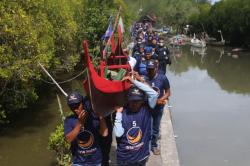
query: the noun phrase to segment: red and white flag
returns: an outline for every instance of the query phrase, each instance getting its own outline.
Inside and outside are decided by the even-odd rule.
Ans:
[[[118,27],[118,43],[121,44],[122,39],[122,35],[124,32],[125,31],[124,28],[123,22],[121,17],[119,18]]]

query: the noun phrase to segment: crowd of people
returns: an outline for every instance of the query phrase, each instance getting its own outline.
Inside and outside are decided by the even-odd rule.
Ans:
[[[160,125],[165,105],[168,101],[170,94],[170,85],[166,73],[166,66],[171,63],[168,49],[164,45],[164,39],[159,37],[156,33],[152,31],[152,25],[148,22],[136,23],[133,28],[133,37],[135,44],[131,52],[131,56],[135,61],[130,74],[125,76],[122,81],[128,81],[132,84],[127,96],[127,104],[123,106],[117,106],[114,113],[106,117],[97,116],[92,108],[88,93],[86,97],[77,92],[70,93],[67,99],[67,104],[74,114],[65,118],[64,127],[65,140],[71,144],[72,162],[72,166],[108,166],[110,162],[109,154],[111,149],[112,141],[112,134],[115,134],[117,146],[116,149],[117,166],[145,166],[150,156],[150,151],[155,155],[160,155],[161,153],[158,143],[160,138]]]
[[[135,39],[135,43],[134,47],[132,51],[132,57],[133,57],[137,60],[137,64],[135,68],[135,70],[139,72],[139,74],[144,75],[145,75],[146,71],[146,62],[151,59],[155,60],[158,65],[159,72],[163,73],[161,74],[166,74],[166,66],[171,64],[170,54],[168,49],[164,44],[164,38],[158,36],[158,34],[152,30],[152,28],[151,24],[146,22],[145,24],[141,23],[136,23],[133,29],[134,29],[132,34],[134,39]]]

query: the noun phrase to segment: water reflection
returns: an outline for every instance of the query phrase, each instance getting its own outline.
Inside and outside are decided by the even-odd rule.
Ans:
[[[201,58],[200,62],[203,63],[204,63],[204,58],[207,53],[206,54],[207,47],[202,47],[202,48],[191,46],[191,49],[190,49],[194,57],[196,53],[197,54],[201,56]]]
[[[220,86],[224,90],[228,92],[232,92],[242,94],[250,94],[250,76],[249,72],[250,66],[250,58],[249,53],[231,53],[229,48],[217,47],[198,48],[194,47],[186,46],[176,49],[172,50],[173,63],[169,70],[175,74],[180,75],[185,72],[193,68],[198,68],[202,70],[206,70],[209,76],[215,80]],[[226,54],[227,56],[223,56]]]
[[[177,144],[181,165],[190,166],[233,166],[237,165],[244,166],[248,166],[250,162],[249,157],[250,153],[249,149],[250,145],[249,141],[250,137],[249,131],[250,129],[250,121],[249,123],[250,114],[248,106],[250,99],[250,87],[249,83],[250,69],[249,71],[250,58],[249,53],[231,53],[231,48],[209,47],[205,50],[193,48],[186,46],[182,48],[182,56],[178,59],[178,63],[173,62],[167,73],[170,81],[173,94],[170,101],[172,106],[172,112],[175,134],[178,135]],[[233,55],[237,55],[237,59]],[[176,55],[172,54],[173,58]]]
[[[224,49],[224,48],[220,49],[219,48],[220,55],[218,59],[217,58],[216,63],[220,63],[222,56],[225,54]]]
[[[177,46],[178,47],[172,47],[171,52],[174,56],[175,59],[177,57],[178,58],[182,57],[182,51],[181,47]]]

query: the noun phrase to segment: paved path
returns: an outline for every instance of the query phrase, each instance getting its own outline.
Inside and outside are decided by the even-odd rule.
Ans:
[[[161,150],[161,155],[156,156],[156,155],[151,154],[149,160],[147,164],[147,166],[180,166],[179,161],[177,149],[174,135],[172,123],[171,118],[171,111],[165,108],[161,123],[161,139],[159,142],[159,143]],[[116,166],[115,162],[116,160],[115,155],[116,157],[115,150],[116,144],[115,139],[115,137],[112,146],[111,155],[110,153],[111,159],[111,166]]]

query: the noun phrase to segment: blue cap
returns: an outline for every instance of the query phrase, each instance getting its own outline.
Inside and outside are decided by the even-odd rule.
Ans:
[[[148,54],[148,53],[152,53],[152,47],[146,46],[145,49],[145,53]]]
[[[69,94],[67,98],[67,102],[68,106],[72,109],[70,110],[73,110],[79,106],[79,105],[83,100],[83,96],[78,92],[73,92]]]
[[[149,60],[148,62],[147,60],[146,67],[148,69],[153,69],[157,68],[157,64],[155,60]]]
[[[145,97],[143,92],[138,88],[134,86],[135,87],[131,87],[128,93],[128,101],[133,101],[144,100],[144,96]]]

